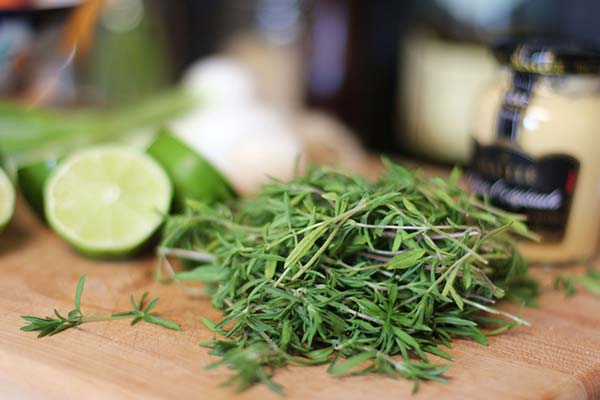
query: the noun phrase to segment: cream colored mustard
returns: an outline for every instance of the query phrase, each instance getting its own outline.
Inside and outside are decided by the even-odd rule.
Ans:
[[[532,79],[531,91],[514,91],[514,72],[508,68],[499,73],[495,81],[485,89],[479,100],[474,114],[473,129],[474,139],[483,152],[490,148],[489,155],[480,161],[480,169],[490,168],[490,174],[497,173],[496,179],[486,179],[475,184],[501,198],[504,203],[517,207],[524,204],[542,224],[546,222],[545,215],[556,224],[548,228],[550,236],[543,234],[541,243],[526,241],[520,245],[527,260],[541,262],[568,262],[588,259],[596,253],[600,230],[600,78],[595,75],[535,75]],[[500,118],[500,113],[504,112],[510,115],[517,109],[517,115],[512,132]],[[532,190],[530,185],[541,180],[548,180],[550,189]],[[524,163],[515,165],[511,160],[513,152],[516,160],[521,156],[531,159],[533,164]],[[514,175],[521,185],[512,186],[503,184],[503,178],[511,179]],[[544,157],[548,160],[543,168],[528,168]],[[556,157],[566,159],[568,167],[561,166],[560,161],[555,161]],[[531,226],[534,231],[538,229],[535,222]],[[493,172],[494,166],[502,170]],[[563,170],[572,167],[572,172]],[[475,175],[479,169],[475,166]]]

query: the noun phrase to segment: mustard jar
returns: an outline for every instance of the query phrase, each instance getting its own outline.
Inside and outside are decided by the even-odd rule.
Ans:
[[[528,260],[536,262],[566,262],[587,260],[596,252],[600,230],[600,52],[569,44],[546,44],[531,42],[496,47],[495,54],[502,66],[497,79],[484,90],[474,111],[473,125],[474,151],[471,163],[470,186],[477,194],[487,197],[492,204],[507,210],[525,214],[530,228],[540,236],[540,242],[524,241],[520,247]]]

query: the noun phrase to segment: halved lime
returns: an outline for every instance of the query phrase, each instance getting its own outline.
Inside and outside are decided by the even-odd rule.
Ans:
[[[175,191],[175,204],[178,209],[182,209],[186,198],[189,198],[209,203],[220,200],[226,200],[235,197],[234,191],[229,183],[217,170],[212,164],[176,137],[164,129],[146,151],[161,164],[172,180]]]
[[[2,168],[0,168],[0,231],[2,231],[10,221],[12,217],[14,211],[15,199],[15,193],[14,188],[11,182],[6,174]]]
[[[87,255],[105,257],[120,257],[130,255],[140,248],[148,240],[161,224],[165,214],[169,211],[172,195],[172,188],[168,177],[161,167],[148,155],[128,147],[101,145],[79,151],[67,157],[56,169],[49,178],[45,187],[45,212],[48,223],[53,229],[76,249]]]
[[[45,219],[44,210],[44,192],[45,182],[57,166],[58,162],[58,158],[49,158],[49,159],[32,163],[21,167],[17,170],[18,184],[20,191],[28,204],[40,218]]]

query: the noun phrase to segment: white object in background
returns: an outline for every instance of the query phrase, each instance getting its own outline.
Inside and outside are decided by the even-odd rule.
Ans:
[[[273,107],[264,105],[258,100],[257,79],[248,67],[227,57],[211,57],[192,65],[183,80],[184,88],[200,99],[199,108],[171,123],[172,130],[179,138],[205,157],[229,180],[238,193],[245,195],[251,195],[258,192],[262,184],[268,182],[270,176],[283,180],[293,179],[296,161],[304,154],[303,142],[293,129],[287,118]]]
[[[304,74],[303,69],[302,55],[299,46],[287,45],[275,45],[261,36],[249,34],[241,34],[230,38],[224,49],[227,55],[238,61],[249,69],[256,81],[257,96],[270,106],[287,113],[292,113],[301,108],[304,94],[303,83]]]
[[[202,107],[215,107],[236,105],[243,106],[256,101],[257,97],[257,82],[250,69],[238,62],[226,57],[217,56],[204,59],[190,66],[183,78],[183,85],[185,89],[202,100]]]
[[[202,108],[172,123],[173,130],[179,138],[205,157],[230,181],[236,190],[243,195],[251,195],[257,192],[262,184],[267,182],[270,176],[285,180],[292,179],[296,161],[303,153],[303,144],[282,115],[266,107],[256,104],[249,104],[242,107],[238,105]]]
[[[487,0],[483,1],[479,0],[436,0],[436,3],[444,9],[455,18],[469,25],[486,28],[494,24],[507,24],[510,17],[511,12],[525,0]]]

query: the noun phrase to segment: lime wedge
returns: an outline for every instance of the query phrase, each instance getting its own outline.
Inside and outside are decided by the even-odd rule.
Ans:
[[[172,188],[168,177],[161,167],[149,156],[136,150],[120,146],[95,146],[68,156],[56,169],[46,182],[44,199],[46,217],[49,224],[54,230],[76,249],[85,254],[98,257],[121,257],[130,255],[142,247],[162,223],[165,214],[169,211],[172,195]]]
[[[40,218],[45,219],[44,212],[44,189],[46,181],[58,164],[57,158],[52,158],[42,161],[38,161],[19,168],[17,172],[18,184],[20,191],[28,204]]]
[[[172,180],[175,191],[175,206],[180,210],[184,208],[185,199],[189,198],[209,203],[221,200],[227,200],[236,196],[229,182],[214,168],[212,164],[176,137],[164,129],[146,151],[161,164]]]
[[[11,182],[6,174],[2,168],[0,168],[0,231],[2,231],[8,223],[12,217],[14,211],[15,199],[15,193],[14,188]]]

